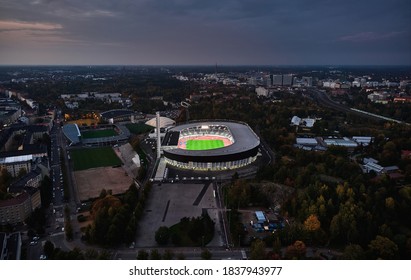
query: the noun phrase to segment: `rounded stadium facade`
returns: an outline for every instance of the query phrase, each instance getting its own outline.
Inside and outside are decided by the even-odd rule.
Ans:
[[[167,164],[176,167],[184,169],[215,171],[240,168],[253,162],[257,159],[260,143],[260,139],[246,123],[230,121],[198,121],[177,126],[169,129],[163,140],[163,154]]]

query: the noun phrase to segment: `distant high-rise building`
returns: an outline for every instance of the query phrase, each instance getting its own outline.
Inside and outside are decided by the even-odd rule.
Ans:
[[[283,75],[283,86],[291,86],[293,81],[293,75],[291,74],[287,74],[289,75]]]
[[[272,76],[273,78],[273,82],[272,84],[276,86],[282,86],[283,84],[283,76],[281,75],[274,75]]]
[[[306,86],[311,87],[313,84],[313,78],[311,77],[302,77],[302,83]]]
[[[270,87],[272,84],[271,75],[267,75],[265,76],[264,77],[264,84],[268,87]]]
[[[252,77],[248,79],[248,84],[253,85],[257,85],[257,81],[256,77]]]

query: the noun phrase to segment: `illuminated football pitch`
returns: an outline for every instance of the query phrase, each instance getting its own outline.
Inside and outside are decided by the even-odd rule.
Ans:
[[[191,140],[187,140],[186,147],[187,150],[208,150],[220,148],[224,147],[224,143],[223,140],[199,140],[189,139]]]

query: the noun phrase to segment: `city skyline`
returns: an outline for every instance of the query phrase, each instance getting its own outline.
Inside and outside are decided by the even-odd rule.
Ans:
[[[5,0],[0,3],[0,64],[7,65],[169,65],[251,65],[411,65],[411,2],[405,0],[383,1],[352,1],[336,1],[318,0],[309,2],[300,0],[292,1],[241,0],[237,1],[191,1],[187,0],[159,1],[91,1],[25,0],[17,2]]]

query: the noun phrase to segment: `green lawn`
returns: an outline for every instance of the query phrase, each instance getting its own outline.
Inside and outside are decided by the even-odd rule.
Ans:
[[[127,129],[133,134],[140,134],[148,132],[154,128],[150,126],[143,123],[133,123],[131,124],[126,124]]]
[[[98,138],[105,137],[116,136],[118,135],[114,129],[104,129],[102,130],[92,130],[81,132],[82,137],[86,139],[89,138]]]
[[[74,164],[74,169],[75,171],[88,169],[97,167],[101,167],[121,165],[122,163],[115,153],[111,147],[101,147],[97,148],[79,149],[69,151]]]
[[[188,140],[186,145],[186,149],[189,150],[208,150],[220,148],[224,147],[224,143],[223,140]]]

